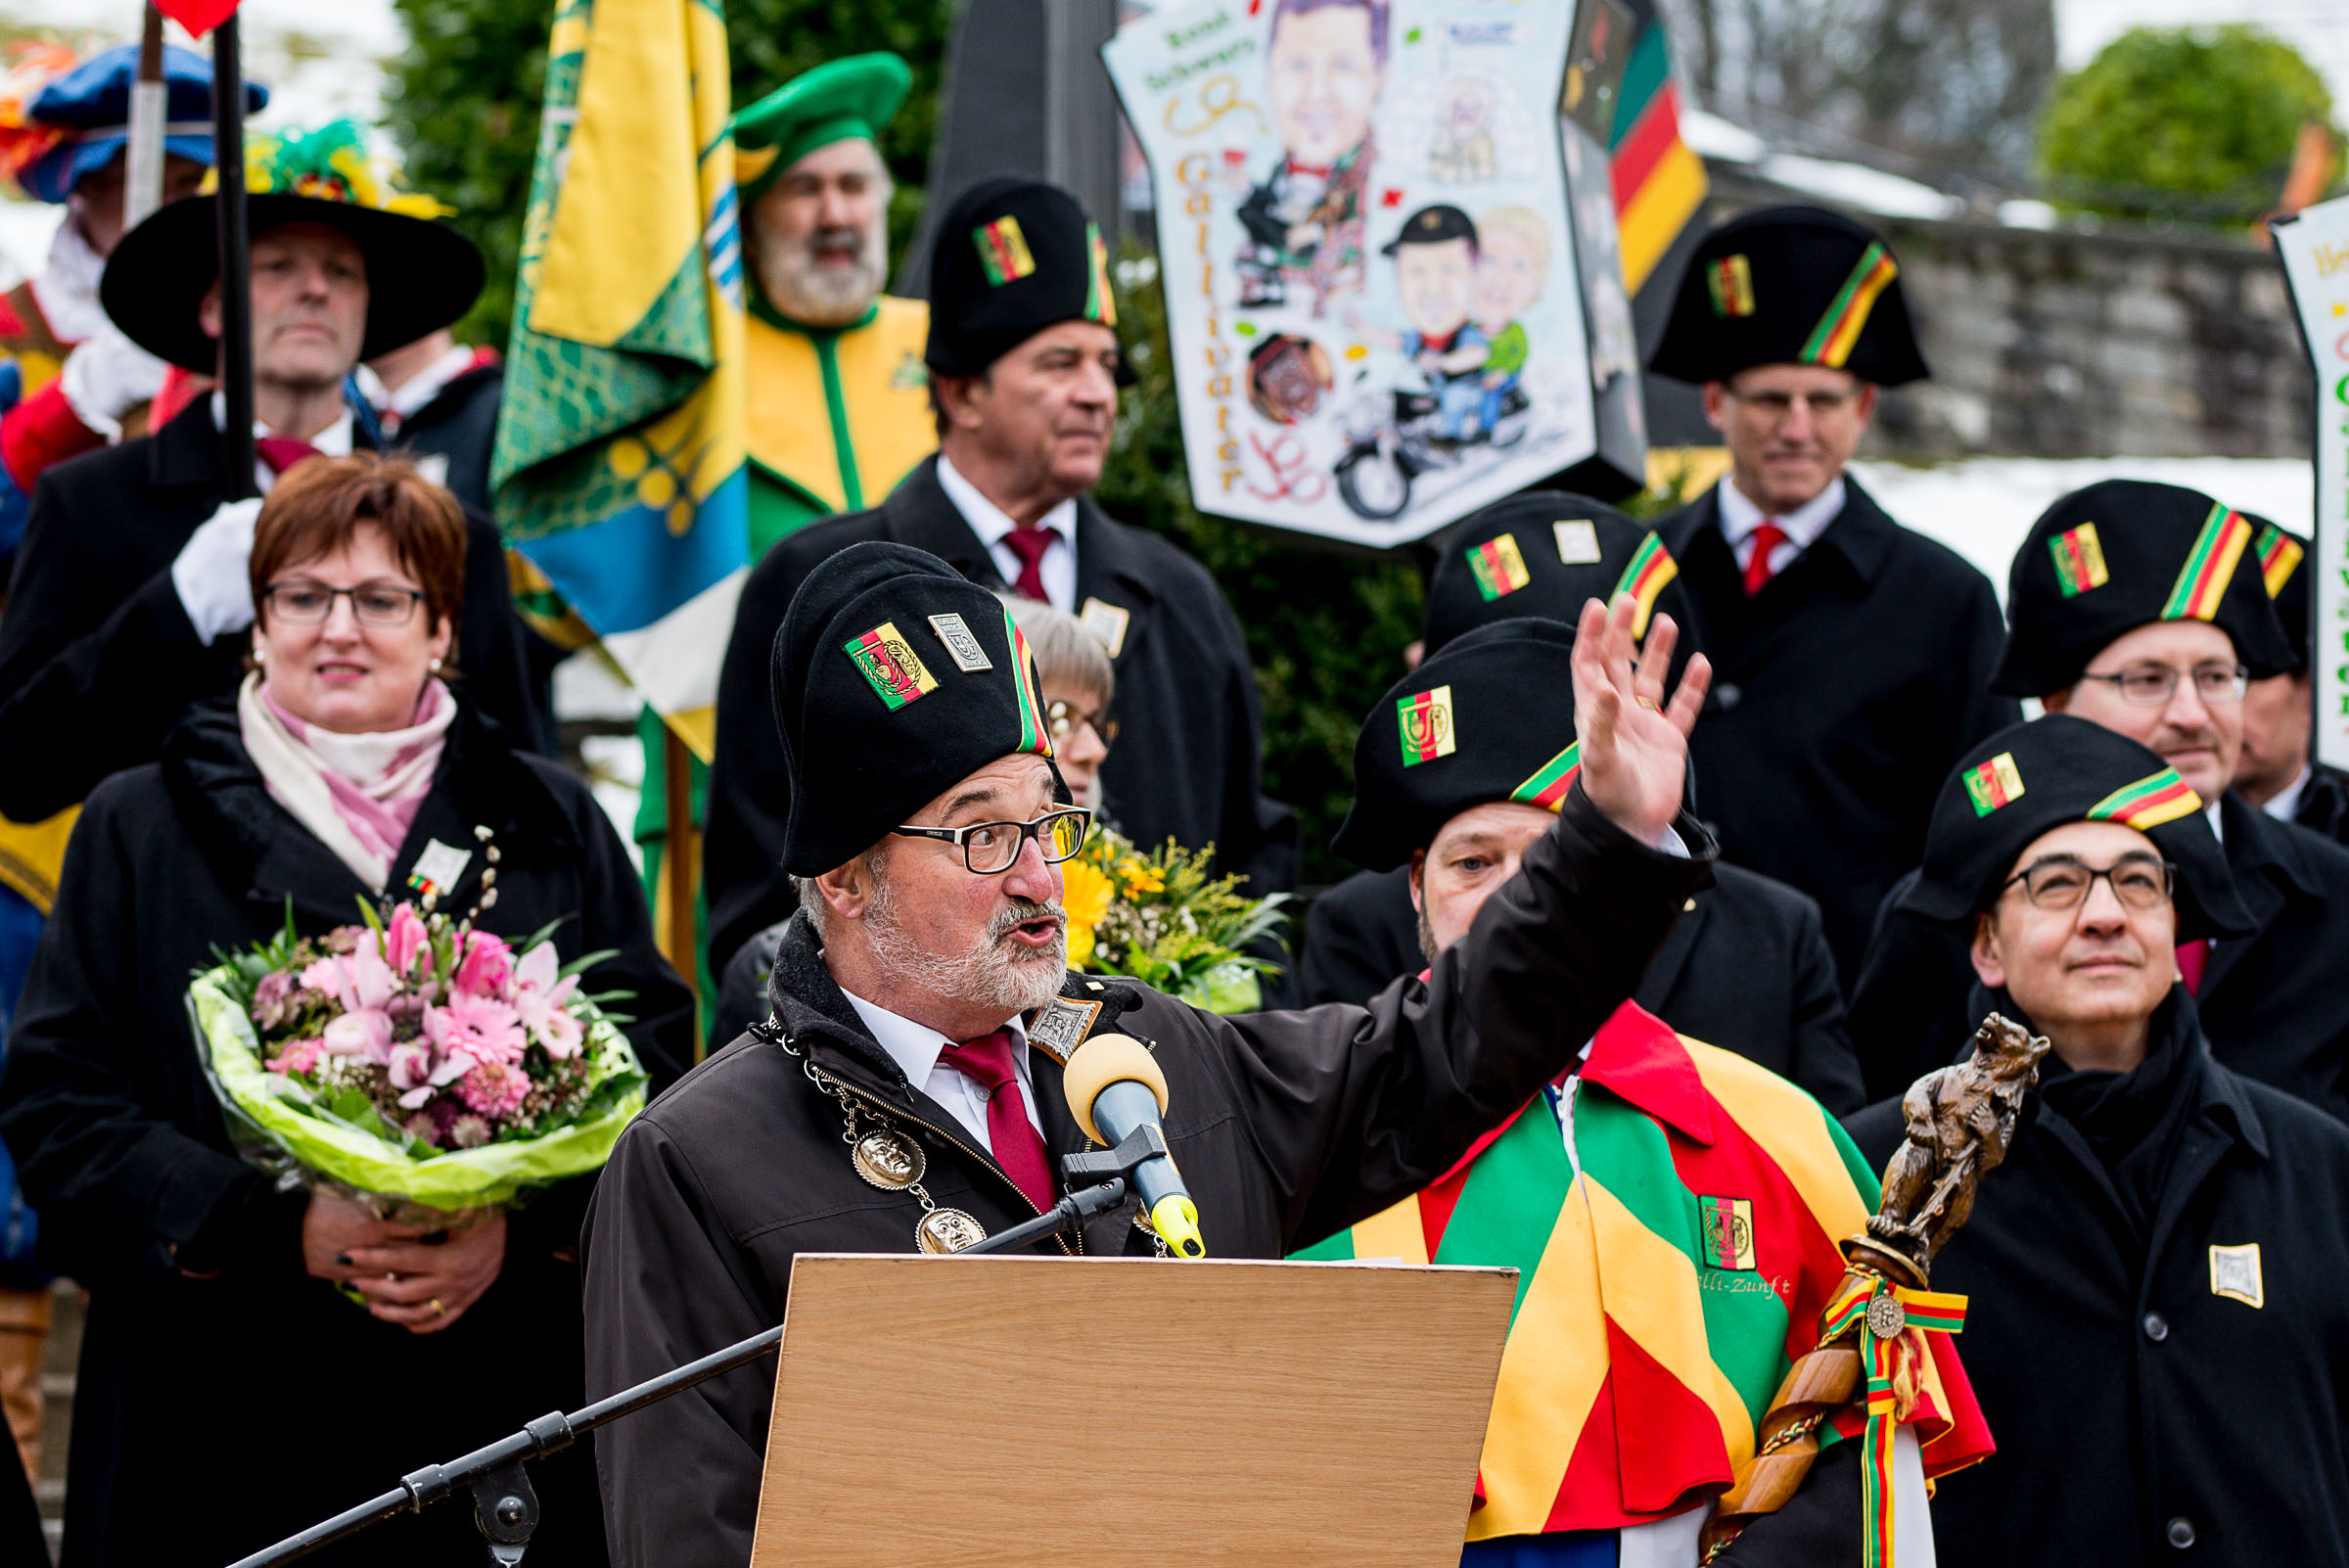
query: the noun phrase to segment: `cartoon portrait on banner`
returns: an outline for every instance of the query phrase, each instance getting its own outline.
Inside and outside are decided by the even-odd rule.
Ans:
[[[1559,123],[1575,7],[1505,0],[1196,0],[1156,7],[1104,47],[1103,56],[1150,165],[1175,379],[1194,498],[1202,511],[1377,546],[1412,541],[1480,506],[1590,457],[1596,446],[1592,354]]]

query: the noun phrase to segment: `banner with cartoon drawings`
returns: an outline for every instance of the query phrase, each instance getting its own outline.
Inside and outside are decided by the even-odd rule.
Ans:
[[[1410,542],[1496,499],[1590,458],[1599,444],[1594,397],[1621,370],[1594,362],[1572,224],[1560,125],[1575,7],[1505,0],[1190,0],[1154,7],[1103,48],[1104,59],[1152,169],[1161,265],[1191,485],[1201,511],[1376,546]]]

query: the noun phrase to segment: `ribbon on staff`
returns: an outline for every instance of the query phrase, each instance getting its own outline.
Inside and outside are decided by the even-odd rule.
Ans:
[[[1922,1333],[1956,1334],[1962,1329],[1967,1298],[1907,1288],[1875,1274],[1852,1271],[1821,1315],[1821,1344],[1830,1343],[1856,1330],[1867,1382],[1863,1472],[1864,1568],[1892,1568],[1894,1557],[1894,1493],[1891,1470],[1895,1431],[1914,1407],[1919,1367],[1926,1353]]]

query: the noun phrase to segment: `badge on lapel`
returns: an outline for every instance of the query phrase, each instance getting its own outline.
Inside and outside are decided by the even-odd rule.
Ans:
[[[2259,1309],[2264,1308],[2264,1287],[2260,1245],[2255,1242],[2233,1246],[2212,1245],[2208,1250],[2212,1293]]]

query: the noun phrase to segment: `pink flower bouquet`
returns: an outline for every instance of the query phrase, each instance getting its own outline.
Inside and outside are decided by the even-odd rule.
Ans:
[[[545,930],[518,945],[431,907],[403,902],[315,939],[297,936],[291,920],[276,938],[195,977],[189,1006],[207,1071],[246,1158],[289,1186],[328,1183],[374,1200],[380,1212],[467,1210],[513,1203],[530,1189],[601,1167],[621,1130],[645,1102],[645,1076],[622,1033],[578,987],[577,975],[607,954],[590,953],[562,966]]]

